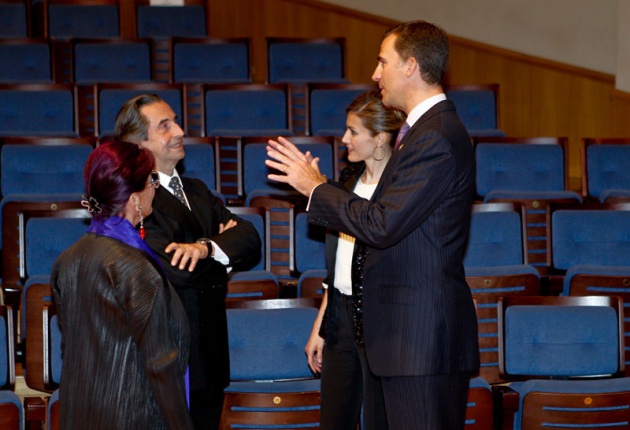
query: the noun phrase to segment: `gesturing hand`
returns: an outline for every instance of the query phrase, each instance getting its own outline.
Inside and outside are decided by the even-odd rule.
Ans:
[[[289,184],[299,192],[305,196],[309,196],[314,188],[320,184],[326,182],[326,177],[320,173],[318,165],[319,158],[313,157],[308,151],[305,155],[293,144],[285,138],[279,137],[277,141],[269,140],[267,150],[267,154],[271,159],[264,161],[268,167],[278,170],[284,174],[269,174],[268,179]]]

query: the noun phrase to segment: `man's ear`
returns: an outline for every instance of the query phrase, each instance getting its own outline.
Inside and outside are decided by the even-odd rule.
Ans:
[[[419,65],[415,58],[413,57],[409,57],[405,62],[405,69],[406,67],[405,73],[407,77],[411,77],[419,69]]]

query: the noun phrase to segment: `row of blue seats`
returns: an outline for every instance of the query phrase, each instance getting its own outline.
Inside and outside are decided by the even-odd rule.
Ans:
[[[499,335],[497,353],[501,375],[507,383],[516,380],[521,382],[491,387],[483,376],[471,379],[467,420],[490,429],[493,415],[508,421],[515,418],[514,428],[520,428],[522,419],[532,420],[543,412],[547,421],[581,424],[595,422],[604,425],[616,421],[611,413],[625,404],[625,396],[617,393],[626,391],[630,380],[621,377],[624,371],[622,330],[623,306],[618,297],[530,297],[506,296],[498,300],[496,323]],[[285,395],[293,390],[292,378],[298,378],[300,389],[294,392],[318,394],[319,382],[313,378],[305,364],[300,341],[308,337],[317,310],[303,311],[271,310],[263,303],[256,305],[266,310],[228,310],[228,321],[230,332],[230,350],[234,363],[225,414],[236,420],[232,413],[246,416],[245,398],[231,399],[232,393],[277,394],[278,384],[249,386],[249,381],[263,378],[267,381],[285,380],[281,390]],[[54,389],[60,382],[61,361],[58,354],[61,337],[54,316],[44,324],[50,327],[50,342],[44,345],[49,357],[44,363],[49,372],[48,389]],[[526,396],[535,397],[549,390],[554,393],[555,408],[544,407],[536,408],[524,401]],[[600,377],[589,382],[535,381],[542,376],[557,378],[593,376]],[[607,401],[617,402],[606,415],[592,413],[602,408],[602,396],[608,397]],[[259,350],[261,337],[265,339],[269,360],[259,361],[260,357],[252,354]],[[257,409],[258,420],[266,420],[260,413],[272,412],[275,407],[271,405],[268,410]],[[317,410],[318,398],[316,394],[310,403],[311,409]],[[318,412],[308,418],[311,424],[317,422]],[[252,327],[265,327],[265,332],[251,331]],[[581,403],[570,408],[577,395]],[[499,402],[492,403],[492,389]],[[55,405],[56,399],[54,392],[49,405]],[[598,401],[591,405],[593,395],[597,395]],[[558,408],[558,401],[570,403]],[[278,371],[278,362],[287,364]],[[548,340],[541,345],[541,337]],[[533,378],[523,384],[524,378]],[[505,425],[497,428],[513,428]]]
[[[22,38],[34,35],[59,38],[80,37],[118,37],[121,31],[121,21],[120,2],[116,0],[102,0],[98,3],[88,4],[80,2],[33,1],[32,0],[5,2],[0,4],[0,38]],[[166,36],[180,36],[199,37],[207,35],[206,11],[204,2],[188,2],[180,7],[164,6],[153,6],[146,2],[139,2],[136,6],[136,32],[141,37]]]
[[[565,283],[560,289],[568,292],[570,283],[577,273],[582,273],[585,265],[592,275],[603,273],[612,274],[610,266],[628,270],[630,266],[630,212],[628,206],[621,208],[603,206],[571,209],[560,207],[553,211],[551,219],[551,244],[550,263],[551,275],[561,277]],[[322,279],[325,275],[324,246],[325,230],[308,224],[306,213],[295,210],[291,206],[286,212],[283,225],[270,214],[279,207],[264,206],[262,211],[246,211],[242,208],[234,208],[236,214],[252,222],[263,240],[260,259],[247,267],[235,270],[251,270],[249,280],[256,280],[257,272],[270,271],[276,280],[295,281],[299,278],[312,277]],[[473,209],[470,238],[464,264],[467,276],[474,277],[512,275],[516,274],[540,276],[536,269],[527,264],[523,234],[525,227],[517,204],[476,204]],[[51,218],[31,213],[23,221],[20,249],[24,260],[14,259],[13,269],[4,274],[3,287],[16,281],[20,283],[47,280],[52,264],[60,253],[83,234],[89,221],[87,212],[80,218],[78,209],[71,215],[75,218],[60,217]],[[4,260],[14,257],[8,247],[4,252]],[[298,281],[296,296],[314,295],[303,293]],[[284,245],[273,243],[276,237],[282,237]],[[275,268],[274,263],[279,263],[286,267]],[[265,200],[262,205],[271,205],[270,200]],[[623,276],[625,272],[620,269],[618,276]],[[282,253],[284,256],[275,256],[271,253]],[[321,291],[321,285],[317,285],[317,290]]]
[[[515,200],[567,200],[577,202],[596,200],[602,203],[628,198],[630,194],[630,139],[583,139],[583,188],[580,193],[569,189],[566,165],[567,138],[474,138],[477,168],[476,187],[478,199],[487,202],[510,199]],[[53,194],[80,193],[82,189],[81,175],[84,163],[97,139],[0,137],[0,192],[2,196],[30,194]],[[186,138],[188,156],[179,168],[185,175],[202,179],[209,188],[217,190],[229,199],[244,199],[255,190],[262,189],[281,194],[289,192],[287,187],[267,180],[268,169],[262,162],[266,157],[266,143],[269,137],[278,136],[270,133],[259,137],[211,138]],[[320,158],[320,170],[333,179],[345,165],[344,155],[345,148],[339,139],[324,136],[316,137],[294,136],[293,140],[305,151],[310,151]]]
[[[513,429],[538,428],[543,421],[547,426],[594,427],[610,427],[624,420],[627,413],[630,378],[624,376],[622,329],[623,303],[618,297],[549,297],[508,295],[497,301],[498,357],[501,375],[507,383],[492,386],[482,377],[471,378],[466,416],[468,428],[489,430],[494,428]],[[305,309],[281,300],[268,301],[260,300],[257,304],[228,309],[229,341],[232,361],[231,384],[227,389],[223,420],[235,426],[253,420],[258,424],[279,424],[274,418],[280,410],[294,414],[293,421],[304,425],[317,426],[319,419],[319,382],[310,372],[306,365],[300,341],[308,337],[317,312],[314,308]],[[48,374],[48,392],[56,388],[61,380],[60,334],[54,312],[50,312],[43,322],[49,328],[50,342],[44,344],[43,365]],[[48,402],[49,420],[56,420],[54,408],[59,406],[56,390]],[[268,407],[261,407],[261,397],[269,397]],[[258,397],[256,405],[250,405],[249,396]],[[19,410],[20,405],[9,401],[5,400]]]
[[[527,263],[523,234],[525,228],[524,215],[517,205],[504,204],[478,204],[474,206],[471,227],[471,234],[465,261],[466,276],[472,291],[478,297],[480,324],[495,321],[496,299],[507,293],[541,294],[545,285],[548,292],[554,280],[553,292],[569,294],[575,287],[594,294],[618,287],[621,292],[627,290],[627,280],[630,276],[630,241],[630,211],[603,206],[598,208],[570,210],[561,207],[551,213],[551,276],[541,277],[537,269]],[[233,271],[230,281],[241,284],[233,298],[279,297],[281,283],[292,287],[292,294],[302,297],[322,294],[321,282],[324,277],[324,230],[307,224],[305,213],[299,213],[292,203],[282,207],[264,199],[251,205],[262,205],[264,210],[256,212],[243,207],[233,208],[236,213],[252,222],[263,240],[260,261],[246,271]],[[23,223],[15,229],[24,229],[12,250],[3,249],[4,276],[3,285],[7,298],[12,294],[12,303],[23,294],[22,303],[26,303],[29,286],[48,282],[50,267],[58,255],[85,231],[88,213],[76,205],[72,215],[78,218],[58,218],[66,215],[60,210],[49,210],[47,216],[56,218],[39,218],[26,210],[20,214]],[[482,343],[482,367],[484,376],[492,382],[497,382],[496,336],[487,337],[491,332],[487,328]],[[275,287],[271,296],[266,296],[262,289],[270,283]],[[21,259],[11,257],[19,252]]]
[[[156,93],[169,104],[180,119],[182,126],[189,136],[234,136],[311,135],[342,136],[345,130],[345,109],[358,94],[377,87],[366,84],[305,84],[302,88],[303,93],[298,98],[293,87],[283,84],[169,84],[147,83],[126,84],[101,83],[92,85],[54,84],[0,85],[0,136],[104,136],[112,134],[117,112],[127,99],[140,94]],[[455,86],[446,88],[446,95],[453,100],[464,123],[472,136],[504,135],[497,127],[497,85],[480,86]],[[115,76],[125,76],[124,70],[115,71]]]
[[[478,207],[473,216],[470,245],[466,263],[469,279],[476,277],[484,279],[484,289],[473,290],[481,307],[487,304],[482,302],[482,297],[491,293],[503,295],[524,290],[521,284],[510,286],[503,281],[494,286],[491,280],[505,277],[518,272],[515,267],[523,268],[521,264],[511,265],[507,257],[522,258],[522,249],[519,242],[521,229],[521,223],[518,212],[508,210],[488,211],[489,205],[482,208]],[[565,253],[573,256],[575,249],[594,252],[592,256],[586,257],[589,264],[628,264],[622,260],[629,255],[627,238],[630,221],[630,211],[608,211],[602,210],[595,212],[590,210],[568,211],[559,210],[553,214],[554,223],[562,217],[569,217],[569,221],[567,231],[571,230],[573,236],[566,240],[568,247]],[[586,217],[586,226],[584,230],[572,229],[578,225],[575,217]],[[54,220],[59,225],[43,227],[50,237],[50,231],[62,231],[60,227],[62,220]],[[484,377],[490,374],[485,370],[496,366],[496,362],[483,362]],[[37,247],[33,247],[32,252],[39,252],[36,248],[45,248],[41,242],[42,233],[33,233],[38,238]],[[601,234],[607,232],[609,237],[618,236],[609,243],[603,244],[608,239]],[[496,246],[499,239],[507,239],[505,247]],[[600,279],[607,279],[600,266],[597,273]],[[27,222],[27,228],[35,228],[37,223],[32,220]],[[618,239],[619,252],[616,252],[611,244]],[[598,287],[601,283],[595,282],[594,293],[603,293]],[[304,225],[304,220],[295,219],[296,231],[299,225]],[[47,258],[44,251],[34,258],[40,260]],[[529,270],[529,276],[536,276],[536,272]],[[479,264],[476,271],[470,269]],[[308,253],[322,254],[312,250]],[[627,266],[624,278],[628,277]],[[612,287],[608,286],[607,291],[611,291]],[[621,267],[612,267],[614,271]],[[298,239],[296,234],[296,249]],[[610,259],[611,254],[616,257]]]
[[[1,161],[3,198],[0,204],[5,212],[5,204],[13,202],[72,202],[77,203],[83,190],[82,181],[82,171],[85,160],[92,149],[89,144],[65,146],[3,145]],[[508,197],[506,190],[498,189],[503,195],[496,200],[508,200],[524,203],[522,217],[524,221],[522,230],[525,241],[524,249],[526,253],[522,260],[536,267],[544,275],[552,266],[550,258],[552,226],[547,224],[550,218],[550,204],[558,201],[559,194],[568,193],[571,198],[565,198],[560,201],[577,203],[581,201],[579,194],[564,190],[549,191],[536,189],[524,191],[516,187]],[[243,145],[242,172],[245,194],[235,197],[244,197],[239,202],[251,207],[255,198],[271,194],[285,198],[284,207],[273,213],[274,217],[284,216],[279,212],[291,210],[288,206],[294,206],[299,210],[299,204],[294,201],[295,197],[289,190],[278,187],[270,189],[274,185],[266,180],[268,170],[261,161],[266,157],[265,138]],[[209,188],[222,190],[222,186],[216,186],[215,163],[214,152],[216,147],[208,144],[187,145],[189,153],[181,169],[182,174],[203,179]],[[334,176],[335,158],[331,141],[327,143],[317,143],[303,144],[314,154],[322,159],[322,171],[330,177]],[[505,166],[512,162],[525,163],[526,159],[521,153],[518,157],[508,154],[508,159],[498,163],[494,157],[490,166]],[[293,255],[282,263],[286,267],[280,272],[282,276],[290,278],[295,269]],[[14,228],[3,229],[3,246],[6,233],[13,234],[17,224],[17,215],[13,214],[6,222]],[[534,164],[530,169],[534,178],[540,178],[541,169]],[[497,184],[505,186],[507,172],[500,172]],[[257,206],[277,206],[277,198],[275,203],[263,202]],[[528,145],[533,149],[545,149],[548,145]],[[515,145],[511,142],[504,145],[520,148],[526,144]],[[515,174],[523,180],[523,172],[516,170]],[[294,232],[289,224],[288,229],[287,237]],[[14,272],[3,272],[5,279]],[[238,165],[241,161],[233,159],[230,163]],[[482,171],[482,163],[478,163],[478,172]],[[499,146],[496,142],[487,146]],[[477,149],[486,145],[479,143]],[[20,273],[19,278],[23,278],[25,273]],[[11,256],[5,254],[3,260]]]
[[[67,83],[86,84],[113,82],[239,83],[252,83],[251,38],[216,39],[212,38],[168,37],[170,38],[104,39],[73,38],[69,40],[47,39],[0,39],[0,55],[8,61],[0,69],[0,83]],[[268,83],[275,83],[345,83],[343,64],[344,39],[322,39],[268,38]]]

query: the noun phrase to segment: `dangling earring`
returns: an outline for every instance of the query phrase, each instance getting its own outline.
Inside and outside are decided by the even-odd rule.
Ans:
[[[138,212],[140,219],[140,223],[139,234],[142,240],[143,239],[144,240],[146,235],[143,223],[143,217],[142,210],[141,206],[137,203],[136,204],[136,208]]]
[[[381,161],[385,158],[386,154],[385,150],[382,145],[374,147],[373,152],[373,159],[377,161]]]

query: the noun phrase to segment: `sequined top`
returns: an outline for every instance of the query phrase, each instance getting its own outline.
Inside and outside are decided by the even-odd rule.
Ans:
[[[362,293],[364,265],[368,255],[368,248],[361,242],[355,239],[355,245],[352,257],[351,277],[353,306],[353,325],[352,329],[356,344],[361,346],[364,344],[363,331],[363,310]],[[351,191],[354,187],[365,169],[365,163],[361,162],[350,164],[341,172],[339,182]],[[324,315],[319,334],[322,338],[327,338],[329,306],[327,308]],[[330,274],[326,281],[330,288],[335,283]]]

